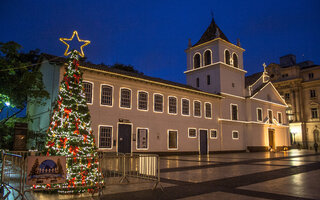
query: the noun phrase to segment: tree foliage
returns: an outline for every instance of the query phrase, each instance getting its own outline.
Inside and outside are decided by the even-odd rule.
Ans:
[[[5,43],[0,43],[0,108],[0,112],[7,106],[6,103],[9,100],[11,106],[14,106],[17,110],[17,112],[9,116],[1,121],[1,123],[5,123],[7,120],[23,110],[26,107],[27,103],[41,103],[42,99],[50,97],[48,93],[44,88],[42,80],[42,74],[39,70],[39,66],[37,64],[39,57],[39,50],[32,50],[27,53],[21,52],[22,46],[12,41]]]
[[[130,65],[126,65],[117,63],[115,64],[110,66],[110,68],[118,69],[124,71],[135,73],[143,75],[143,73],[135,69],[134,68],[134,67]]]

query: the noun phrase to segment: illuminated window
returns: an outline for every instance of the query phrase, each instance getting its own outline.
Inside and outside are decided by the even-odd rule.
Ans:
[[[200,67],[200,63],[201,57],[200,59],[200,54],[196,54],[194,57],[194,67],[195,69]]]
[[[211,118],[212,116],[212,112],[211,103],[205,103],[205,117],[207,118]]]
[[[199,87],[200,86],[199,79],[198,77],[196,80],[196,87]]]
[[[194,116],[199,117],[201,117],[201,103],[198,101],[194,101]]]
[[[163,112],[163,96],[159,94],[155,94],[154,97],[154,111],[157,112]]]
[[[211,129],[210,132],[210,138],[213,139],[217,139],[217,130],[213,129]]]
[[[317,108],[311,108],[311,118],[314,119],[318,118],[318,112]]]
[[[123,88],[121,88],[121,94],[120,103],[120,107],[125,108],[131,108],[131,90]]]
[[[210,50],[206,50],[208,51],[205,51],[204,56],[205,65],[210,65],[211,63],[211,54]]]
[[[87,103],[90,103],[88,104],[92,103],[92,94],[93,84],[88,82],[83,82],[83,85],[86,98]]]
[[[110,86],[106,85],[102,85],[101,90],[101,105],[105,105],[112,106],[113,90],[114,89]]]
[[[232,131],[232,139],[239,139],[239,132],[237,131]]]
[[[263,119],[262,113],[262,109],[261,108],[257,108],[257,121],[262,121],[263,120],[262,117]]]
[[[225,52],[225,63],[229,65],[230,65],[230,53],[227,49]]]
[[[188,131],[188,137],[191,138],[196,138],[197,136],[197,130],[194,128],[189,128]]]
[[[207,85],[210,85],[211,83],[211,79],[210,75],[207,75]]]
[[[273,111],[272,110],[268,110],[268,120],[271,125],[273,122]]]
[[[138,94],[138,109],[141,110],[148,110],[148,93],[146,92],[139,91]]]
[[[147,149],[148,147],[148,129],[144,128],[138,128],[137,131],[137,149]]]
[[[282,124],[282,113],[280,112],[278,112],[278,123],[281,124]]]
[[[313,88],[311,91],[310,89],[310,98],[315,98],[316,96],[316,92]]]
[[[236,68],[238,68],[238,57],[234,52],[233,57],[233,66]]]
[[[238,105],[232,104],[231,105],[231,120],[238,120]]]
[[[190,111],[189,106],[189,100],[187,99],[182,99],[182,115],[190,115],[190,112],[189,109]]]
[[[176,114],[177,112],[177,98],[175,97],[169,97],[169,110],[168,110],[170,114]]]
[[[168,148],[171,149],[177,149],[178,147],[177,140],[178,142],[178,132],[173,130],[169,130],[168,133]]]
[[[99,133],[99,148],[112,148],[112,127],[106,126],[100,126]]]

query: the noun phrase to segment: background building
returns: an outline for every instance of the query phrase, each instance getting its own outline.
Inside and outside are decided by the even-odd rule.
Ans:
[[[305,61],[300,63],[296,63],[296,56],[290,54],[285,56],[280,57],[280,64],[271,63],[266,68],[272,82],[279,92],[284,98],[289,107],[286,112],[290,123],[290,131],[292,143],[299,144],[306,148],[312,148],[315,142],[320,143],[320,139],[319,135],[320,129],[320,117],[319,113],[320,103],[320,66],[315,64],[311,61]]]

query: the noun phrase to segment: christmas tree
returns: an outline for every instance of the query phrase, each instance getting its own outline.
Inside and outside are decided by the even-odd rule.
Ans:
[[[84,192],[86,188],[90,191],[100,185],[101,181],[101,174],[98,169],[98,160],[97,149],[92,131],[89,110],[86,101],[83,85],[82,74],[79,67],[79,55],[83,57],[84,56],[82,47],[91,42],[80,40],[76,31],[75,31],[70,39],[59,39],[68,46],[65,55],[70,55],[65,70],[64,77],[60,85],[60,87],[57,102],[54,109],[52,119],[49,127],[46,148],[46,154],[54,156],[67,156],[67,172],[66,183],[57,187],[66,188],[66,190],[61,190],[59,191],[73,192]],[[76,33],[79,42],[86,42],[81,48],[81,53],[75,50],[68,52],[69,46],[64,40],[71,41]]]

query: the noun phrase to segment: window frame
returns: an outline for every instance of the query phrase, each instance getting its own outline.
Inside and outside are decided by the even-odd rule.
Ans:
[[[199,100],[193,100],[193,116],[199,118],[203,117],[202,116],[202,111],[201,106],[202,108],[201,101]],[[199,109],[200,115],[199,116],[195,115],[195,103],[198,102],[200,103],[200,108]]]
[[[170,150],[178,150],[178,143],[179,145],[178,139],[179,135],[178,137],[178,130],[172,129],[168,129],[167,132],[167,149]],[[176,132],[176,148],[169,148],[169,144],[170,134],[171,130],[172,132]]]
[[[146,91],[142,90],[138,90],[137,93],[137,110],[141,111],[145,111],[145,112],[149,111],[149,93]],[[146,110],[144,109],[140,109],[139,106],[139,94],[142,93],[146,93],[147,95],[147,103]]]
[[[197,68],[201,68],[202,65],[201,64],[202,56],[201,58],[201,53],[200,52],[196,52],[193,56],[193,69],[199,69]],[[199,55],[199,66],[196,68],[195,65],[195,59],[196,55]]]
[[[313,107],[310,108],[311,114],[311,119],[318,119],[319,117],[318,109]],[[314,110],[316,115],[314,118],[313,115],[314,111],[313,113]]]
[[[111,107],[113,107],[114,103],[114,86],[107,84],[100,84],[100,106]],[[102,92],[103,86],[106,86],[111,87],[112,90],[111,95],[112,95],[111,100],[111,105],[103,104],[102,103]]]
[[[86,101],[86,103],[89,105],[93,105],[94,95],[94,83],[90,81],[84,80],[83,79],[83,83],[82,81],[84,90]],[[89,103],[87,102],[87,98],[85,90],[85,85],[84,87],[85,83],[87,83],[91,84],[92,88],[91,89],[91,102]]]
[[[282,112],[277,112],[277,119],[279,124],[283,124]],[[281,116],[279,117],[279,116]],[[280,114],[280,115],[279,115]]]
[[[227,49],[225,49],[224,52],[224,63],[228,65],[231,65],[231,55],[229,50]],[[226,54],[227,51],[229,54],[229,63],[227,63]]]
[[[204,113],[205,119],[212,119],[212,103],[209,102],[205,102],[204,105]],[[207,109],[206,105],[209,104],[210,106],[210,117],[207,117]]]
[[[136,130],[136,150],[148,150],[150,145],[149,142],[150,135],[149,132],[149,128],[141,127],[137,127]],[[138,148],[138,142],[139,134],[139,130],[147,130],[147,148]]]
[[[239,132],[238,130],[232,130],[232,139],[235,140],[239,140],[240,137]],[[233,133],[235,133],[236,132],[238,137],[235,138]]]
[[[120,87],[119,91],[120,95],[119,102],[119,108],[124,109],[131,110],[132,108],[132,95],[133,97],[132,89],[125,87]],[[124,89],[126,89],[130,91],[130,107],[129,108],[127,107],[122,107],[121,104],[122,96],[122,92],[120,92]]]
[[[257,108],[256,109],[256,113],[257,121],[259,122],[263,122],[263,109],[259,107]],[[259,120],[259,110],[261,110],[261,120]]]
[[[188,138],[197,138],[197,128],[191,127],[192,128],[188,128]],[[195,136],[190,136],[190,130],[195,130]]]
[[[190,116],[190,100],[186,98],[181,98],[181,115],[184,116]],[[188,115],[184,114],[183,111],[184,110],[183,107],[183,100],[187,100],[188,102]]]
[[[230,119],[233,121],[238,121],[239,119],[239,111],[238,104],[231,103],[230,106]],[[237,110],[237,119],[233,119],[233,106],[236,106]]]
[[[168,99],[167,106],[167,110],[168,114],[173,115],[177,115],[178,113],[178,98],[175,96],[168,96],[167,101]],[[170,98],[175,98],[176,102],[175,100],[176,103],[175,108],[176,112],[175,113],[171,113],[170,110]]]
[[[113,130],[114,132],[113,127],[112,125],[98,125],[98,149],[109,149],[109,150],[113,149]],[[100,147],[100,139],[101,127],[107,127],[111,128],[111,135],[110,139],[111,141],[110,140],[111,145],[110,146],[112,147]]]
[[[274,124],[273,121],[273,110],[269,109],[267,109],[268,115],[267,113],[268,118],[268,122],[269,124]],[[271,110],[271,115],[272,119],[271,117],[271,123],[270,122],[270,118],[269,113]]]
[[[212,50],[210,49],[206,49],[203,53],[203,61],[204,65],[202,66],[207,66],[212,64],[213,63],[212,58]],[[206,53],[209,52],[210,61],[211,61],[208,65],[206,62]]]
[[[153,96],[153,112],[156,113],[163,113],[164,111],[164,95],[159,93],[154,93]],[[158,95],[162,96],[162,103],[161,108],[162,106],[162,111],[156,111],[155,108],[155,96]]]
[[[218,133],[217,129],[210,129],[210,134],[209,132],[210,136],[210,139],[218,139]],[[211,132],[214,131],[216,132],[216,137],[212,137]]]
[[[239,68],[239,55],[238,57],[237,53],[233,52],[232,55],[232,66],[236,68]],[[236,56],[237,60],[237,66],[235,66],[234,58],[234,54]]]
[[[316,90],[314,89],[310,89],[310,98],[313,99],[317,97],[316,92]]]

